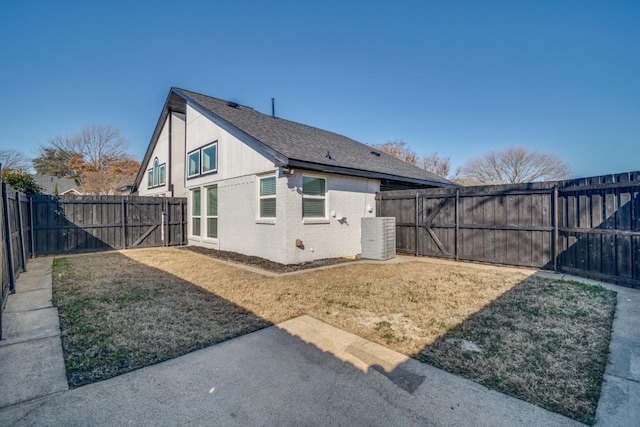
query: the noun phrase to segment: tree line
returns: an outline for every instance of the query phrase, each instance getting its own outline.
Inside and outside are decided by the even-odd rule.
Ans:
[[[31,159],[18,150],[0,150],[0,162],[2,166],[2,179],[14,188],[27,193],[37,193],[41,190],[28,172],[32,167],[37,174],[73,179],[84,194],[115,194],[118,188],[132,183],[141,165],[127,151],[128,141],[122,137],[118,129],[109,125],[94,124],[85,127],[77,134],[55,137],[39,147],[36,157]],[[395,140],[380,144],[371,144],[375,149],[395,157],[442,177],[455,180],[465,178],[474,180],[478,183],[517,183],[567,179],[572,171],[566,162],[553,154],[520,147],[511,147],[498,151],[491,151],[481,156],[471,158],[454,172],[451,168],[451,159],[436,152],[419,155],[403,140]]]
[[[28,171],[33,168],[37,174],[73,179],[82,193],[89,194],[116,194],[118,188],[132,183],[141,164],[126,151],[129,143],[115,126],[107,125],[93,124],[84,127],[79,133],[51,138],[46,144],[39,146],[36,158],[30,159],[22,152],[15,150],[0,150],[0,162],[3,168],[1,178],[11,186],[26,193],[38,193],[42,191]]]
[[[571,171],[570,166],[562,159],[551,153],[534,150],[524,147],[509,147],[503,150],[491,151],[483,155],[470,159],[453,173],[451,169],[451,160],[449,156],[441,156],[436,152],[423,155],[419,155],[414,151],[403,140],[395,140],[380,144],[373,144],[372,147],[380,151],[405,161],[441,177],[457,180],[468,179],[474,180],[477,184],[490,183],[507,183],[512,184],[539,181],[549,181],[566,179],[570,177]]]

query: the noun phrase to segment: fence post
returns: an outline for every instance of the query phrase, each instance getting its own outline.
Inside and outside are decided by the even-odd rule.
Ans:
[[[122,249],[126,249],[126,224],[125,217],[126,219],[125,197],[127,196],[122,196],[121,201],[121,211],[122,233]]]
[[[20,239],[21,247],[21,266],[23,271],[26,272],[27,270],[27,264],[25,244],[24,237],[24,226],[22,218],[22,210],[20,197],[21,193],[16,193],[17,208],[18,216],[18,227]]]
[[[188,230],[186,229],[188,225],[185,221],[186,210],[188,206],[188,204],[184,202],[185,201],[181,199],[180,204],[181,206],[180,221],[181,237],[182,245],[187,245],[188,243]]]
[[[456,261],[459,261],[459,243],[460,239],[459,226],[459,188],[456,188],[455,197],[455,257]]]
[[[15,281],[13,261],[13,252],[12,243],[9,214],[7,188],[6,183],[2,182],[3,213],[4,221],[3,227],[4,227],[6,242],[7,259],[7,263],[9,276],[9,285],[10,293],[13,294],[15,293]]]
[[[418,224],[419,208],[418,204],[419,196],[417,192],[416,191],[415,200],[415,256],[419,256],[419,222]]]
[[[558,187],[556,183],[553,188],[553,213],[552,211],[553,219],[553,246],[554,268],[554,272],[558,272],[559,268],[558,261],[558,241],[559,237],[558,212]]]
[[[35,228],[33,202],[33,197],[35,196],[30,195],[29,198],[29,206],[30,228],[30,233],[31,237],[30,241],[31,249],[31,257],[35,257],[36,253],[35,252]]]

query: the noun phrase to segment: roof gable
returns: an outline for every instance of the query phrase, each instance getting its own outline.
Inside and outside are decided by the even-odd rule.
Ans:
[[[78,186],[74,179],[68,178],[59,178],[55,176],[45,175],[32,175],[35,182],[42,190],[43,194],[53,195],[57,192],[58,195],[73,194],[82,194],[78,189]]]
[[[165,120],[171,111],[185,112],[187,103],[195,108],[217,124],[246,142],[257,143],[277,160],[277,164],[350,175],[371,177],[420,185],[443,186],[456,186],[456,184],[441,177],[374,149],[364,144],[339,134],[261,113],[251,108],[183,89],[172,88],[160,116],[134,185],[134,191],[138,189],[144,175],[143,167],[147,164]]]
[[[173,88],[178,93],[182,93],[190,100],[247,134],[251,137],[298,164],[303,163],[326,166],[331,170],[342,168],[384,174],[400,179],[409,178],[413,181],[422,181],[426,184],[449,186],[455,186],[455,184],[443,178],[391,156],[381,153],[369,146],[339,134],[261,113],[251,108],[182,89]]]

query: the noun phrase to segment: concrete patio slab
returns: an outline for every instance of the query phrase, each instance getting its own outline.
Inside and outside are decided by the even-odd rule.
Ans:
[[[205,424],[282,426],[315,425],[374,426],[390,425],[401,426],[498,426],[531,425],[578,426],[577,422],[424,364],[309,317],[304,316],[153,366],[73,390],[0,410],[0,419],[14,426],[53,425],[200,425]],[[412,387],[403,387],[402,378],[409,378]]]
[[[54,307],[20,312],[9,312],[3,315],[3,320],[2,324],[3,330],[3,339],[0,343],[0,346],[12,344],[16,342],[25,341],[41,338],[48,338],[60,335],[58,315],[58,310]]]
[[[68,389],[60,338],[56,337],[39,339],[0,346],[0,359],[2,363],[2,369],[0,369],[0,408],[37,398]]]
[[[52,292],[51,288],[40,289],[26,292],[17,291],[17,293],[9,296],[9,300],[6,307],[5,313],[13,313],[52,307]]]

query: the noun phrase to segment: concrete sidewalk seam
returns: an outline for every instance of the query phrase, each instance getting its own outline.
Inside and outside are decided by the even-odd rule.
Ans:
[[[45,335],[33,337],[25,339],[20,339],[14,340],[8,339],[0,341],[0,347],[7,347],[12,345],[25,343],[35,341],[52,338],[59,337],[61,336],[60,332],[54,333],[49,335]]]
[[[631,378],[624,377],[617,375],[611,374],[607,374],[605,371],[605,376],[607,376],[618,379],[623,381],[627,381],[632,382],[638,384],[640,384],[640,380],[638,380]]]
[[[48,289],[47,285],[46,287],[45,285],[44,287],[28,289],[26,290],[17,290],[12,294],[9,295],[25,294],[29,294],[27,293],[43,290]]]
[[[32,398],[8,405],[0,406],[0,416],[2,411],[15,406],[23,405],[35,402],[41,400],[41,404],[33,408],[26,413],[21,419],[26,417],[40,406],[45,403],[50,399],[69,391],[70,390],[61,390],[63,391],[58,391],[51,393],[45,394]]]

